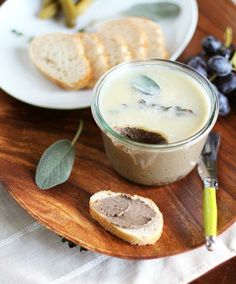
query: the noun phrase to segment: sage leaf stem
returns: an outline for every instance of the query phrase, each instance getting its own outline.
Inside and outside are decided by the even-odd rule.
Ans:
[[[80,120],[79,125],[77,132],[72,141],[71,144],[74,146],[78,139],[83,129],[83,122],[84,121]]]

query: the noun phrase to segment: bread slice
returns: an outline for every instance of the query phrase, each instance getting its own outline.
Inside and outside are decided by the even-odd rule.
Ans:
[[[108,56],[109,68],[116,66],[116,65],[129,60],[133,59],[131,51],[129,47],[123,38],[116,34],[97,33],[98,38],[100,39],[106,51]]]
[[[76,35],[76,36],[80,37],[82,41],[84,48],[86,56],[88,59],[90,63],[90,65],[92,69],[92,77],[90,81],[88,83],[87,87],[93,87],[97,80],[109,69],[109,65],[108,56],[104,46],[101,40],[97,34],[93,33],[80,33]]]
[[[86,86],[90,80],[92,75],[90,64],[85,55],[83,46],[80,38],[65,34],[61,33],[53,33],[37,37],[32,41],[29,47],[29,53],[31,58],[33,62],[40,71],[50,80],[57,84],[63,88],[68,89],[78,89],[82,88]]]
[[[92,217],[94,219],[103,226],[103,227],[114,235],[129,243],[134,244],[141,245],[154,244],[160,237],[162,233],[163,227],[163,217],[161,213],[155,203],[150,199],[135,195],[133,196],[127,194],[121,193],[117,193],[110,191],[100,191],[91,196],[89,203],[89,210]],[[96,209],[96,205],[100,200],[112,197],[116,197],[118,196],[125,197],[131,200],[138,200],[143,202],[145,206],[151,208],[155,212],[155,216],[150,220],[142,226],[131,228],[127,228],[121,227],[111,222],[105,213],[104,214],[100,212]],[[117,205],[112,204],[115,211],[117,209]],[[113,215],[116,216],[123,216],[121,215]]]
[[[150,20],[144,18],[134,17],[129,18],[129,19],[133,24],[137,26],[145,32],[147,40],[146,51],[146,58],[157,58],[164,59],[168,58],[168,53],[165,47],[165,43],[164,36],[160,27],[158,24]]]
[[[132,59],[142,59],[146,57],[146,52],[147,38],[145,32],[131,21],[127,18],[122,18],[120,19],[116,19],[107,21],[99,25],[97,28],[100,33],[115,37],[119,36],[123,38],[129,47],[132,52]]]

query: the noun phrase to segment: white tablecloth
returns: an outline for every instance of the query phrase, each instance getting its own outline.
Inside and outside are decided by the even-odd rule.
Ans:
[[[80,252],[79,247],[70,249],[66,243],[62,243],[60,237],[42,226],[37,222],[15,202],[11,196],[0,186],[0,284],[44,284],[49,283],[57,284],[61,283],[96,284],[144,284],[160,283],[175,284],[186,283],[198,277],[219,264],[236,255],[236,223],[232,226],[224,233],[218,237],[218,243],[217,250],[213,252],[209,252],[203,247],[176,256],[163,258],[154,260],[136,261],[129,261],[93,253],[89,251],[84,251]]]

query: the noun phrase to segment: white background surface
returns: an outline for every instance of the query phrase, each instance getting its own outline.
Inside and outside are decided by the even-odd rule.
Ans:
[[[109,17],[113,14],[136,3],[145,2],[142,0],[122,0],[116,1],[102,0],[98,0],[79,18],[77,27],[73,29],[67,29],[63,23],[59,23],[53,20],[40,20],[36,16],[40,8],[41,0],[9,0],[0,6],[0,35],[1,39],[0,50],[0,87],[15,98],[33,105],[49,108],[62,109],[72,109],[90,106],[91,90],[73,91],[64,91],[50,82],[34,67],[29,58],[27,49],[30,37],[52,32],[59,32],[74,33],[80,28],[84,26],[92,20],[96,19]],[[173,60],[182,52],[190,40],[195,30],[198,16],[196,3],[195,0],[172,0],[172,2],[177,2],[181,7],[182,11],[180,15],[176,20],[164,21],[160,23],[166,36],[167,46]],[[10,31],[13,29],[23,33],[24,37],[18,37]],[[149,0],[149,2],[157,2],[163,0]]]

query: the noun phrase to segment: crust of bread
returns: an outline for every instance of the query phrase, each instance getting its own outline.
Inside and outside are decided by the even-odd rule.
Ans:
[[[84,78],[75,84],[71,84],[69,85],[60,80],[58,80],[52,77],[48,74],[41,68],[38,66],[36,66],[39,71],[49,80],[53,83],[62,88],[66,90],[72,91],[73,90],[78,90],[86,87],[90,81],[92,77],[92,72],[88,73]]]
[[[137,199],[141,200],[150,206],[156,213],[158,217],[159,224],[155,231],[151,231],[150,234],[143,236],[137,229],[125,229],[113,224],[100,214],[96,212],[93,208],[93,202],[102,198],[112,196],[123,195],[123,193],[117,193],[110,191],[100,191],[91,196],[89,203],[89,211],[91,216],[95,220],[101,225],[108,231],[119,238],[133,245],[148,245],[155,244],[156,242],[161,236],[163,228],[163,217],[161,213],[155,203],[150,199],[135,195],[130,197],[133,199]]]

